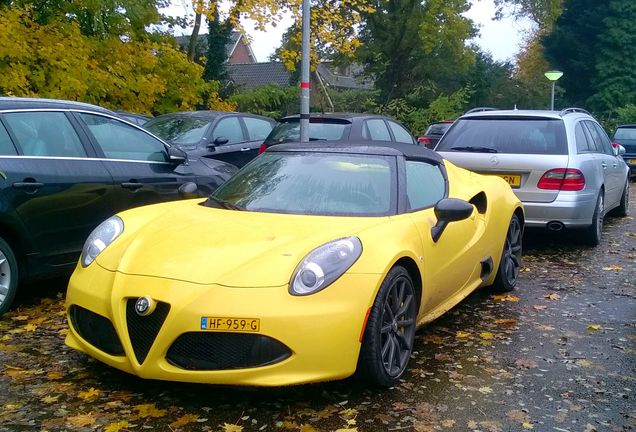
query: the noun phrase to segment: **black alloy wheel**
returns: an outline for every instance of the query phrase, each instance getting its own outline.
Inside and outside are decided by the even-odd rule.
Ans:
[[[510,221],[504,244],[501,260],[493,286],[497,291],[504,292],[512,291],[516,285],[521,266],[522,244],[523,229],[519,217],[514,214]]]
[[[358,367],[359,374],[370,384],[385,387],[393,385],[398,381],[405,371],[413,349],[418,303],[413,282],[408,272],[402,266],[397,266],[391,269],[384,280],[372,307],[363,338]]]

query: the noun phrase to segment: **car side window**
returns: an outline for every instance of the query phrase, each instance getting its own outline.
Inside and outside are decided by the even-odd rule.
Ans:
[[[440,200],[445,197],[446,186],[444,177],[439,167],[425,162],[410,161],[406,161],[406,190],[409,210],[421,209],[434,206]]]
[[[273,128],[273,125],[269,122],[265,120],[251,117],[242,117],[248,132],[249,140],[264,140],[269,134]]]
[[[365,121],[366,127],[368,128],[369,138],[375,141],[391,141],[391,137],[387,127],[383,119],[371,119]]]
[[[602,146],[604,154],[605,153],[613,156],[614,155],[610,139],[609,138],[604,130],[598,123],[592,122],[593,127],[595,128],[600,139]]]
[[[612,154],[611,149],[611,144],[609,150],[605,148],[602,135],[598,133],[603,131],[594,122],[590,121],[584,121],[585,125],[587,128],[594,143],[596,152],[601,153],[608,154]]]
[[[396,142],[414,144],[413,138],[410,134],[405,128],[398,124],[394,122],[389,120],[388,123],[390,128],[393,133]]]
[[[214,129],[212,138],[212,142],[218,138],[221,137],[227,138],[228,140],[227,144],[232,144],[239,143],[245,141],[240,123],[239,118],[235,116],[223,118],[219,121]]]
[[[80,113],[79,116],[88,129],[103,152],[106,158],[113,159],[146,161],[163,162],[167,162],[169,159],[165,145],[160,141],[143,131],[118,120],[103,116],[94,114]]]
[[[17,155],[17,151],[9,135],[4,126],[0,122],[0,155]]]
[[[588,138],[584,130],[584,128],[581,122],[578,122],[575,127],[575,136],[577,151],[579,153],[586,153],[591,151],[595,151],[595,147],[590,143],[588,142]]]
[[[8,113],[4,115],[8,125],[17,139],[19,145],[25,156],[77,157],[86,157],[87,153],[71,123],[63,112],[47,112],[20,112]]]

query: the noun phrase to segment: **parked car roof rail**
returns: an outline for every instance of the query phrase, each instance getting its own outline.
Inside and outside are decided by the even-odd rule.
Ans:
[[[494,111],[498,110],[496,108],[488,107],[475,107],[465,112],[464,114],[468,114],[477,112],[490,111]]]
[[[571,107],[572,108],[567,108],[560,111],[559,115],[562,116],[569,114],[576,113],[582,113],[586,114],[591,115],[587,110],[581,108]]]

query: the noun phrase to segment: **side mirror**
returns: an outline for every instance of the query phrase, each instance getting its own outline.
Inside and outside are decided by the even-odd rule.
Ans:
[[[168,153],[170,161],[179,164],[183,163],[187,161],[187,153],[177,147],[171,146],[169,147],[168,148]]]
[[[214,145],[223,145],[228,143],[229,141],[229,139],[227,137],[223,136],[219,136],[213,141]]]
[[[438,201],[434,208],[434,210],[437,220],[436,225],[431,228],[431,235],[434,242],[437,242],[448,224],[449,223],[466,219],[472,215],[474,209],[473,205],[463,200],[452,198],[447,198]]]
[[[183,184],[178,188],[178,194],[180,198],[185,199],[198,198],[198,188],[195,182],[187,182]]]

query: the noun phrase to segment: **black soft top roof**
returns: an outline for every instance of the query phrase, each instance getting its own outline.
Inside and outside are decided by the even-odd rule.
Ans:
[[[104,113],[115,115],[112,111],[106,109],[95,105],[79,102],[53,99],[35,98],[11,97],[0,97],[0,110],[31,109],[70,109],[83,110]]]
[[[418,160],[439,165],[443,165],[443,159],[438,153],[419,145],[377,141],[337,142],[339,141],[312,141],[308,143],[287,143],[270,146],[266,152],[293,152],[297,151],[329,153],[339,153],[360,154],[390,156],[402,156],[408,160]]]

